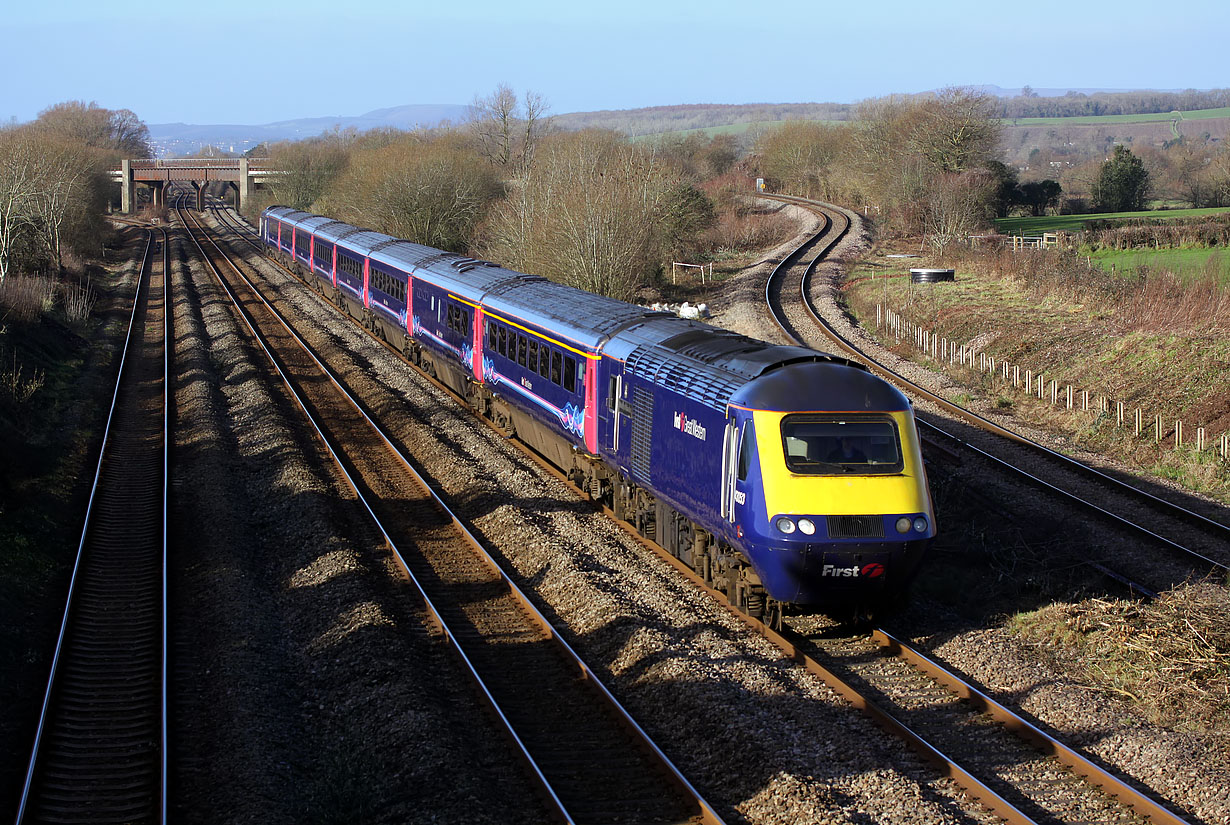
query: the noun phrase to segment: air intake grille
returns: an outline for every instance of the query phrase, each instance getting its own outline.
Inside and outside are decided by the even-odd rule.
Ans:
[[[827,528],[829,537],[845,539],[858,538],[884,538],[884,520],[882,516],[876,515],[839,515],[826,517]]]
[[[631,434],[631,460],[633,469],[644,479],[651,480],[652,435],[653,431],[653,397],[651,392],[641,387],[633,387],[632,429]]]

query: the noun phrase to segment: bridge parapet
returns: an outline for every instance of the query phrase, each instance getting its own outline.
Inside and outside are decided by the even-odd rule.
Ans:
[[[250,196],[253,186],[267,180],[270,176],[285,173],[275,168],[268,158],[182,158],[178,159],[130,159],[122,161],[121,169],[109,172],[113,179],[121,183],[123,191],[123,212],[132,212],[135,207],[135,187],[138,182],[148,185],[154,190],[155,203],[159,202],[162,188],[169,182],[191,182],[198,191],[198,201],[201,185],[217,181],[231,183],[236,192],[236,208]]]

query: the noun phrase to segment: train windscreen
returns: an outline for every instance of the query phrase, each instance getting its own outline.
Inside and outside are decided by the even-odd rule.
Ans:
[[[781,425],[783,448],[787,466],[791,472],[810,475],[870,474],[898,473],[904,468],[896,422],[889,416],[871,416],[796,414],[784,417]]]

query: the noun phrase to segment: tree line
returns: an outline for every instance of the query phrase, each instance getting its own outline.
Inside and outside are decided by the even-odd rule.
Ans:
[[[71,250],[91,257],[99,252],[105,234],[104,211],[115,187],[105,173],[123,157],[149,157],[148,128],[129,110],[109,110],[92,103],[73,101],[50,106],[29,123],[0,128],[0,286],[13,273],[61,272]]]
[[[273,202],[313,211],[437,248],[492,259],[504,265],[614,297],[632,299],[640,289],[658,281],[672,260],[691,260],[727,247],[761,240],[735,229],[726,213],[743,209],[717,181],[733,166],[738,153],[731,138],[691,138],[659,144],[635,143],[611,130],[591,129],[564,132],[556,127],[541,96],[500,86],[492,94],[475,98],[468,123],[426,131],[373,130],[362,134],[337,130],[309,140],[280,143],[267,147],[272,162],[285,171],[249,205],[253,212]]]

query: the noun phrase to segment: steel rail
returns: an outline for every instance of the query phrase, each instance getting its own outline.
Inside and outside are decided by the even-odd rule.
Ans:
[[[59,630],[15,821],[19,825],[24,822],[31,802],[52,708],[52,701],[65,652],[65,646],[83,578],[88,539],[91,535],[104,467],[117,434],[114,427],[120,394],[129,375],[129,359],[144,283],[152,277],[152,250],[156,230],[147,228],[147,237],[111,399],[90,491]],[[159,696],[159,823],[166,823],[167,733],[167,644],[168,604],[166,587],[169,417],[169,331],[167,317],[167,260],[167,231],[159,229],[163,237],[163,361],[162,436],[163,450],[162,471],[161,564],[162,568],[160,685]]]
[[[168,822],[169,796],[169,699],[168,695],[169,673],[169,614],[170,596],[169,573],[169,522],[170,486],[171,420],[174,396],[170,379],[173,356],[173,308],[171,298],[171,277],[168,229],[159,227],[163,237],[162,250],[163,282],[163,385],[164,389],[163,420],[163,485],[162,496],[164,516],[162,534],[162,629],[160,743],[160,781],[159,822],[163,825]]]
[[[1064,744],[946,668],[938,662],[883,629],[875,629],[872,634],[873,639],[890,653],[912,665],[957,696],[973,705],[1025,740],[1053,756],[1076,774],[1101,788],[1153,823],[1165,823],[1169,825],[1188,825],[1185,820],[1128,783],[1112,774],[1074,749]]]
[[[1052,449],[950,401],[922,387],[888,367],[852,342],[844,338],[816,309],[810,291],[810,281],[818,258],[806,271],[800,285],[801,300],[806,310],[829,338],[846,352],[862,360],[874,371],[930,401],[950,413],[982,429],[1028,447],[1080,474],[1084,474],[1137,498],[1177,519],[1196,525],[1230,541],[1230,527],[1151,493],[1065,454]],[[1230,567],[1215,561],[1154,533],[1143,526],[1122,518],[1108,514],[1143,532],[1226,572],[1230,572]],[[827,208],[817,202],[786,196],[769,196],[774,198],[814,208]],[[939,433],[984,455],[989,455],[933,424],[927,424]]]
[[[624,724],[654,756],[676,784],[696,802],[702,821],[708,825],[722,825],[723,820],[637,722],[592,670],[549,622],[429,483],[330,370],[242,272],[232,263],[218,244],[201,229],[206,239],[252,291],[372,430],[379,439],[463,537],[478,553],[550,639],[558,645],[586,681],[593,685]],[[451,643],[489,706],[498,717],[542,788],[566,823],[574,821],[465,651],[407,562],[328,438],[242,308],[240,314],[317,434],[352,490],[358,497],[404,572],[412,582],[441,631]],[[218,280],[238,308],[239,301],[196,237],[189,233]]]

